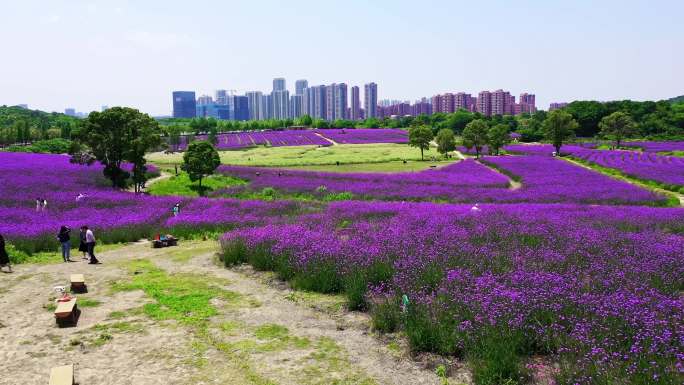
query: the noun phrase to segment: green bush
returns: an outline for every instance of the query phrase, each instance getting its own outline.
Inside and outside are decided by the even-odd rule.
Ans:
[[[397,302],[396,298],[391,297],[379,301],[375,301],[371,307],[371,316],[373,329],[384,333],[390,333],[398,330],[401,320],[401,315],[400,308]]]
[[[30,258],[29,254],[23,251],[18,249],[12,244],[6,244],[6,250],[9,256],[10,262],[13,264],[19,264],[27,262]]]

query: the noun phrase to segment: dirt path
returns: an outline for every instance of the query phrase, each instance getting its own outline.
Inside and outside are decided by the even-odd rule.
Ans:
[[[158,182],[163,180],[168,179],[172,176],[172,174],[165,171],[160,171],[160,175],[157,177],[147,180],[145,184],[145,188],[142,189],[143,192],[147,191],[151,185]],[[136,187],[132,186],[128,188],[129,193],[130,192],[135,192],[135,188]]]
[[[314,133],[314,134],[323,139],[331,143],[332,143],[333,147],[334,146],[340,145],[337,142],[324,136],[319,133]]]
[[[345,311],[341,297],[294,291],[268,273],[257,273],[246,267],[226,269],[216,264],[217,243],[194,241],[169,249],[151,249],[146,241],[101,254],[103,265],[92,266],[82,263],[43,265],[18,265],[14,274],[2,274],[0,284],[0,311],[3,315],[0,327],[0,357],[9,376],[0,376],[0,384],[46,384],[51,367],[71,363],[76,364],[77,382],[88,384],[259,384],[440,384],[433,367],[443,359],[424,356],[417,360],[410,358],[403,337],[381,337],[371,332],[367,314]],[[193,287],[211,286],[218,293],[209,302],[216,311],[203,326],[150,316],[160,309],[148,289],[116,290],[141,279],[145,285],[158,280],[191,292]],[[84,273],[90,293],[78,296],[82,311],[78,325],[72,328],[57,328],[50,307],[54,300],[53,286],[66,285],[70,273]],[[451,384],[471,383],[467,370],[457,364],[450,364]],[[148,281],[145,270],[137,267],[140,259],[161,270]]]
[[[682,194],[675,192],[655,187],[640,182],[632,178],[628,178],[611,174],[605,173],[600,170],[587,165],[570,158],[566,157],[559,158],[568,162],[592,171],[600,173],[609,177],[629,183],[645,189],[657,192],[666,195],[673,196],[677,197],[680,203],[680,206],[684,206],[684,194]]]

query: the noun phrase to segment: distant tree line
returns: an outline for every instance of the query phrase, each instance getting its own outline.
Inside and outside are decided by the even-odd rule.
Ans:
[[[61,139],[70,140],[73,132],[76,130],[79,124],[79,119],[58,113],[49,113],[17,107],[0,106],[0,146],[21,145],[35,142],[61,138]]]

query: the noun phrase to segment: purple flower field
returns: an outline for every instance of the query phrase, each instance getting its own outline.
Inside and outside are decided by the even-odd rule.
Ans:
[[[0,233],[19,248],[29,252],[54,249],[56,242],[55,238],[60,226],[65,225],[75,230],[84,224],[93,229],[99,241],[109,243],[136,240],[150,236],[165,227],[199,225],[198,218],[215,218],[221,216],[221,220],[213,223],[211,227],[224,229],[236,227],[229,222],[242,223],[246,213],[254,212],[264,218],[268,212],[276,213],[288,206],[282,202],[265,203],[260,202],[215,200],[210,203],[205,200],[192,201],[186,198],[147,196],[112,190],[102,175],[102,167],[98,165],[84,166],[69,163],[69,158],[61,155],[35,154],[0,152]],[[178,218],[169,219],[172,206],[180,201],[188,211],[182,220]],[[47,199],[48,205],[46,209],[36,210],[36,199]],[[201,211],[202,204],[207,204],[215,216],[211,217]],[[84,194],[85,198],[77,200],[78,194]]]
[[[671,142],[626,142],[622,143],[623,146],[630,147],[636,147],[642,149],[646,152],[652,152],[654,153],[663,152],[684,151],[684,141],[673,141]]]
[[[414,349],[469,356],[483,343],[517,352],[519,360],[535,355],[552,356],[561,366],[557,376],[561,383],[631,383],[674,384],[684,368],[684,301],[680,295],[684,278],[684,212],[680,209],[562,205],[483,205],[475,212],[470,206],[421,203],[340,202],[331,204],[324,212],[301,217],[296,224],[283,224],[231,231],[222,238],[225,263],[245,261],[280,273],[302,287],[324,291],[344,290],[348,296],[361,293],[370,304],[375,323],[390,328],[403,327]],[[404,316],[400,316],[400,297],[405,294],[411,302]]]
[[[308,145],[329,146],[333,144],[331,140],[341,144],[401,143],[408,143],[408,132],[398,129],[320,129],[316,130],[299,130],[241,132],[218,134],[218,142],[216,147],[220,150],[231,150],[242,149],[261,145],[274,147],[289,146],[301,146]],[[179,149],[183,150],[188,147],[184,136]],[[198,135],[195,140],[207,140],[207,135]]]
[[[332,145],[332,143],[316,134],[314,130],[287,130],[283,131],[262,131],[231,133],[219,134],[217,138],[218,142],[216,147],[220,150],[233,150],[247,148],[262,145],[275,147],[313,145],[327,146]],[[207,140],[207,135],[198,135],[195,140]],[[184,142],[180,149],[184,149],[188,146]]]
[[[628,175],[640,179],[651,180],[671,186],[684,186],[684,158],[658,155],[654,153],[645,153],[633,151],[618,151],[580,149],[571,151],[572,156],[576,157],[585,161],[602,166],[619,170]]]
[[[357,128],[353,129],[322,129],[316,130],[316,132],[333,141],[340,144],[359,144],[382,143],[408,143],[408,132],[400,129],[364,129]]]
[[[247,188],[255,190],[271,187],[291,193],[314,193],[321,185],[329,192],[350,192],[362,199],[437,200],[448,200],[452,202],[484,202],[585,203],[624,204],[663,204],[666,199],[649,191],[560,160],[541,156],[484,157],[483,162],[490,164],[521,181],[522,188],[514,190],[508,188],[509,182],[508,178],[473,160],[466,160],[440,169],[409,173],[387,174],[353,173],[330,173],[294,170],[257,168],[237,166],[222,166],[219,170],[224,174],[246,179],[251,182]]]
[[[635,151],[613,150],[596,150],[575,145],[565,145],[561,148],[563,153],[597,165],[618,170],[628,175],[639,179],[655,181],[675,188],[684,186],[684,158],[659,155],[650,152],[646,153]],[[551,156],[553,149],[552,145],[511,145],[506,147],[507,151],[521,154]]]

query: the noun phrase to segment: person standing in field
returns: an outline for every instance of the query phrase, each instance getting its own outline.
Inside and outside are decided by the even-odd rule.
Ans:
[[[64,262],[71,262],[70,255],[71,246],[70,235],[71,229],[66,226],[61,226],[59,233],[57,236],[58,239],[61,244],[62,255]]]
[[[9,256],[6,250],[4,237],[0,234],[0,270],[6,266],[9,268],[9,273],[12,273],[12,270],[9,258]]]
[[[94,251],[96,240],[93,231],[86,226],[82,226],[85,231],[87,250],[90,260],[89,264],[100,264],[99,260],[95,257]]]
[[[172,209],[173,215],[177,217],[180,211],[180,203],[177,203]]]
[[[42,206],[42,199],[38,198],[36,200],[36,211],[40,211]]]
[[[86,233],[85,229],[82,227],[80,228],[79,237],[79,246],[78,250],[83,253],[83,260],[88,259],[87,252],[88,251],[87,246],[86,237]]]

